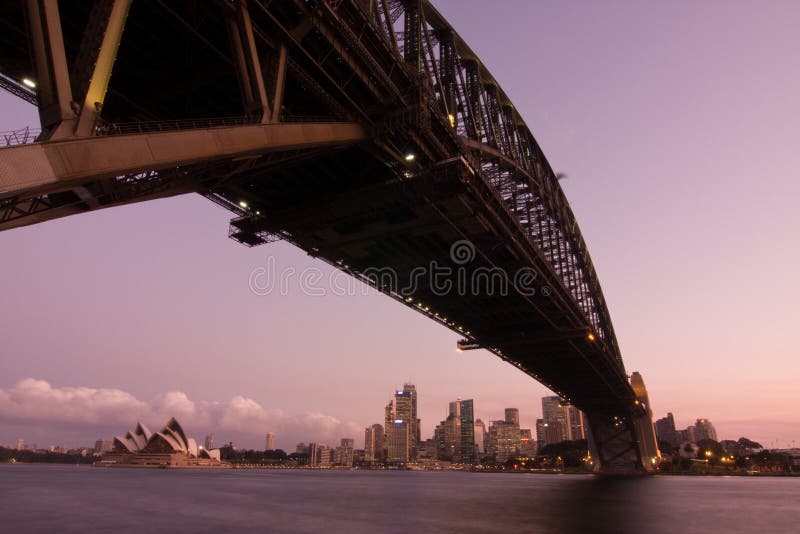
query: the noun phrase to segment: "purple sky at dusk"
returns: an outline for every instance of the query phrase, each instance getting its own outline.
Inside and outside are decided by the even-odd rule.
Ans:
[[[580,224],[602,284],[627,369],[643,373],[656,418],[672,410],[681,429],[700,417],[711,418],[721,439],[747,436],[768,445],[800,444],[800,336],[798,332],[800,197],[800,63],[799,2],[597,2],[509,1],[438,0],[435,4],[503,86],[539,141],[553,168],[569,175],[562,183]],[[132,430],[137,416],[156,428],[172,413],[184,418],[188,433],[200,439],[207,431],[242,446],[262,447],[264,432],[275,431],[277,446],[293,450],[296,442],[354,437],[363,446],[363,427],[380,421],[394,388],[411,379],[418,387],[424,439],[429,437],[455,397],[474,398],[476,416],[486,421],[503,418],[503,407],[519,407],[522,425],[533,429],[546,388],[486,351],[455,352],[456,335],[381,295],[308,297],[294,283],[287,294],[255,295],[248,286],[250,273],[273,257],[278,268],[316,266],[327,276],[333,269],[283,242],[249,249],[226,238],[230,213],[194,194],[91,213],[0,233],[0,326],[0,444],[15,444],[18,437],[40,444],[88,444],[98,437]],[[4,92],[0,96],[0,131],[39,123],[34,108]]]

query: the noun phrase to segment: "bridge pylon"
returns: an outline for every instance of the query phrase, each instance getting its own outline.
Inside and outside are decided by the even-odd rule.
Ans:
[[[589,440],[590,454],[592,458],[594,472],[601,474],[645,474],[654,472],[661,458],[657,443],[647,391],[640,373],[633,371],[630,380],[634,395],[632,405],[622,413],[618,410],[605,410],[587,411],[586,415],[590,426]]]

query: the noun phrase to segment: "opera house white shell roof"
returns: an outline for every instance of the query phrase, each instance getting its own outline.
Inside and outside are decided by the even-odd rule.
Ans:
[[[145,425],[139,422],[134,432],[129,432],[124,436],[118,436],[114,438],[114,451],[120,453],[180,453],[193,458],[221,459],[219,449],[209,450],[198,448],[196,441],[192,438],[188,438],[179,422],[173,416],[159,432],[152,433]]]

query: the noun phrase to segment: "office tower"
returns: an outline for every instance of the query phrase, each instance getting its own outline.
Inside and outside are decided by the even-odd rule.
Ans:
[[[678,437],[676,434],[676,430],[673,413],[668,412],[667,416],[658,420],[654,423],[657,439],[668,443],[673,446],[678,445]]]
[[[319,453],[318,460],[318,467],[329,467],[332,463],[333,452],[328,445],[319,445],[318,449]]]
[[[394,401],[392,400],[385,406],[384,429],[384,458],[388,458],[388,443],[390,438],[389,434],[393,423],[395,419],[394,414]]]
[[[537,451],[541,450],[547,443],[546,438],[545,431],[546,429],[544,419],[536,419],[536,439]]]
[[[23,438],[19,438],[17,442],[16,450],[20,451],[24,450],[25,447]]]
[[[568,439],[572,441],[586,439],[585,422],[585,417],[582,411],[573,405],[566,405],[565,407],[567,418]]]
[[[484,422],[481,419],[477,419],[474,424],[474,437],[476,452],[482,456],[486,451],[485,442],[486,430]]]
[[[443,421],[435,427],[433,439],[436,454],[435,458],[439,460],[449,460],[450,457],[447,454],[447,445],[445,441],[445,428],[444,430],[445,421]]]
[[[365,456],[365,461],[369,463],[377,463],[383,461],[384,454],[384,429],[382,425],[378,424],[374,424],[365,429],[365,442],[364,446]]]
[[[301,442],[296,445],[295,453],[300,454],[309,454],[309,450],[307,446],[304,442]]]
[[[521,442],[520,447],[520,455],[524,457],[534,457],[536,453],[536,442],[533,438],[531,429],[520,429],[520,438]]]
[[[342,438],[340,446],[337,447],[334,452],[334,458],[333,463],[337,465],[348,467],[352,467],[354,460],[354,440],[350,438]]]
[[[575,406],[565,403],[557,396],[542,397],[543,427],[546,431],[539,433],[537,427],[537,442],[543,435],[546,441],[539,445],[543,445],[565,441],[586,439],[586,423],[584,414]]]
[[[460,408],[459,412],[460,424],[460,441],[458,462],[465,464],[469,464],[475,462],[474,405],[472,399],[464,400],[459,399],[458,401]]]
[[[458,463],[472,463],[475,459],[475,426],[473,401],[459,399],[449,403],[449,410],[448,417],[435,428],[433,441],[436,445],[437,459]]]
[[[560,422],[557,421],[553,423],[544,422],[544,439],[545,446],[547,445],[560,443],[564,441],[564,428]]]
[[[558,396],[548,396],[542,398],[542,406],[543,418],[545,425],[545,444],[558,443],[569,439],[568,432],[567,413]]]
[[[442,422],[444,434],[444,447],[440,449],[440,459],[453,462],[459,462],[461,449],[461,423],[460,414],[455,414],[451,411],[446,420]]]
[[[411,428],[410,423],[401,419],[398,419],[388,424],[388,430],[386,434],[387,444],[387,460],[391,463],[408,463],[411,459],[411,443],[412,439],[411,432]]]
[[[270,432],[269,431],[266,435],[265,440],[265,450],[270,451],[275,450],[274,441],[274,433]]]
[[[505,408],[505,422],[513,424],[519,426],[520,423],[519,418],[519,410],[516,408]]]
[[[308,444],[308,467],[315,467],[319,466],[319,444],[312,442]],[[300,449],[300,443],[296,446]]]
[[[418,444],[420,439],[419,430],[421,425],[417,413],[417,394],[415,385],[406,383],[402,390],[397,390],[392,401],[385,407],[385,423],[387,455],[390,461],[401,461],[405,462],[416,458]],[[401,446],[409,448],[407,454],[396,447]],[[387,452],[391,443],[395,448],[391,453]],[[393,436],[395,431],[399,432],[403,435]],[[392,458],[406,458],[403,460],[392,460]]]
[[[489,437],[489,444],[488,453],[494,455],[496,462],[503,463],[510,459],[518,456],[521,443],[520,430],[518,425],[504,420],[491,422],[488,433]]]
[[[213,434],[206,435],[204,441],[204,448],[207,450],[212,450],[214,447],[214,434],[212,433]]]
[[[712,423],[707,419],[697,419],[694,428],[694,442],[699,442],[703,440],[710,440],[717,441],[717,433]]]
[[[329,467],[332,459],[332,452],[327,444],[312,443],[308,445],[308,465],[311,467]]]
[[[402,391],[396,391],[394,400],[395,406],[395,419],[406,421],[409,425],[409,431],[411,442],[410,446],[411,450],[411,458],[415,458],[416,454],[417,444],[420,438],[419,431],[419,423],[417,407],[418,403],[418,398],[415,385],[407,383],[405,383]]]

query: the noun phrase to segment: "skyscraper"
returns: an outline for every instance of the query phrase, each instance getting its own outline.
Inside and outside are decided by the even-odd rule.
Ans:
[[[494,455],[496,462],[503,463],[510,459],[518,456],[521,443],[520,429],[518,425],[503,420],[493,421],[490,425],[488,433],[489,438],[488,443],[488,453]]]
[[[270,451],[275,450],[274,441],[274,433],[270,432],[269,431],[266,435],[265,440],[265,450]]]
[[[545,444],[557,443],[568,440],[568,432],[567,413],[558,396],[548,396],[542,398],[542,405],[543,419],[546,427],[545,434]]]
[[[476,453],[483,455],[486,451],[485,439],[486,431],[485,424],[481,419],[477,419],[474,424],[474,437],[476,448]]]
[[[537,451],[541,450],[547,443],[546,436],[546,429],[544,419],[537,419],[535,428],[536,432],[536,439]]]
[[[411,459],[411,428],[410,423],[401,419],[397,419],[387,425],[388,429],[386,433],[387,445],[387,460],[391,463],[408,463]]]
[[[565,405],[567,419],[568,439],[572,441],[586,439],[585,424],[585,418],[583,412],[573,405]]]
[[[565,403],[557,396],[548,396],[542,398],[543,425],[541,434],[537,425],[537,443],[543,436],[545,441],[539,444],[541,446],[562,441],[586,439],[586,424],[584,414],[575,406]]]
[[[374,424],[365,429],[365,442],[364,446],[365,454],[365,461],[369,463],[377,463],[383,461],[384,443],[384,427],[379,424]]]
[[[315,443],[311,442],[308,447],[308,465],[311,467],[326,467],[330,466],[332,459],[332,452],[329,446],[325,444]]]
[[[214,434],[212,433],[213,434],[206,435],[204,441],[204,448],[207,450],[212,450],[214,447]]]
[[[475,461],[475,432],[474,407],[472,399],[466,400],[458,399],[449,403],[449,413],[447,419],[441,423],[442,429],[438,435],[441,442],[438,448],[438,455],[439,459],[460,463],[468,464]]]
[[[520,425],[519,414],[519,410],[516,408],[505,408],[505,421],[508,423],[514,424],[518,426]]]
[[[418,445],[420,437],[419,433],[420,423],[417,413],[417,393],[414,384],[405,383],[402,390],[397,390],[392,401],[386,406],[385,415],[386,444],[389,461],[399,461],[406,462],[416,458]],[[409,448],[406,453],[400,448]],[[401,435],[395,436],[394,432],[400,432]],[[390,447],[395,448],[389,452]]]
[[[676,430],[673,413],[668,412],[667,416],[658,420],[654,423],[657,439],[668,443],[673,446],[679,445],[676,433]]]
[[[461,444],[461,429],[460,406],[458,403],[450,403],[450,412],[447,418],[443,423],[444,431],[444,446],[440,451],[441,453],[439,458],[447,461],[456,462],[460,462]]]
[[[354,460],[354,440],[350,438],[342,438],[340,446],[336,447],[334,454],[334,458],[333,463],[337,465],[348,467],[352,467]]]
[[[461,423],[461,444],[460,459],[461,463],[468,464],[473,463],[475,459],[474,408],[473,399],[459,400],[461,407],[460,411]]]
[[[520,437],[521,441],[520,450],[520,455],[524,457],[531,457],[535,456],[537,448],[536,447],[536,442],[533,438],[531,429],[520,429]]]

